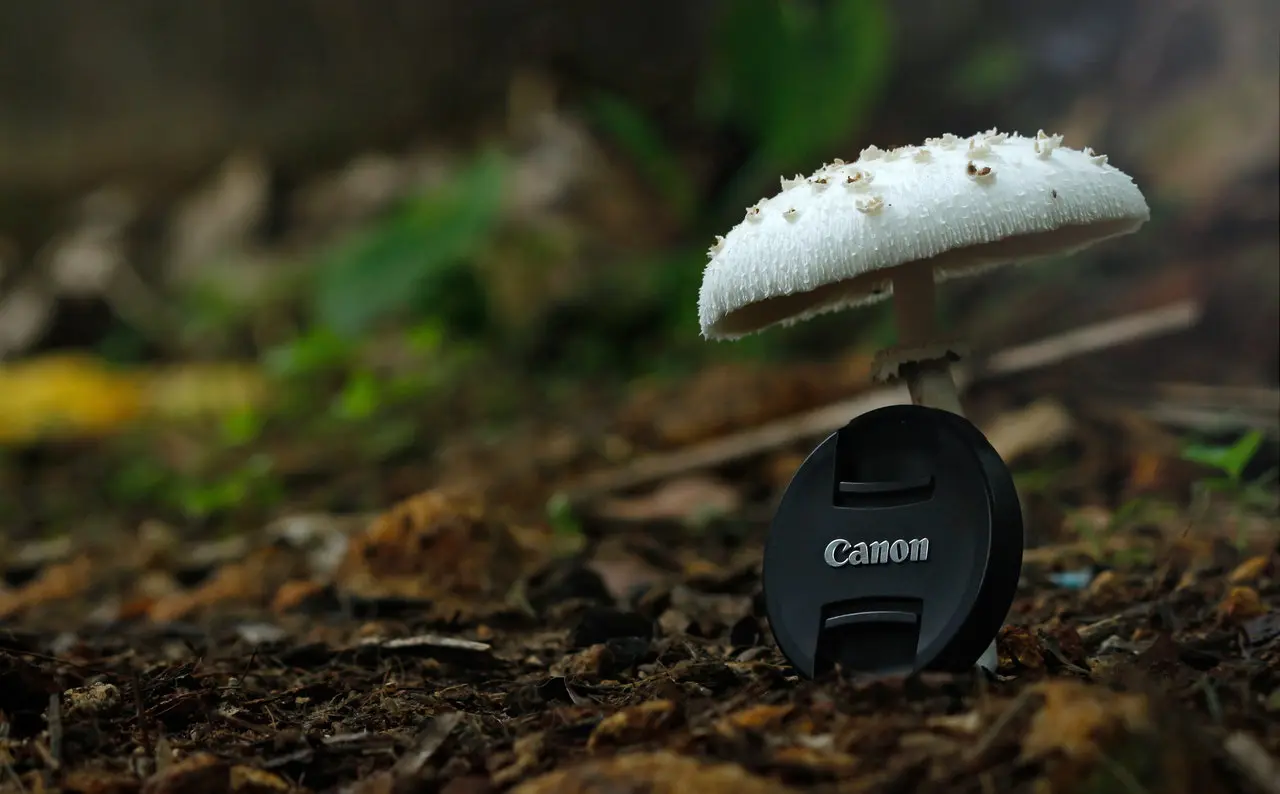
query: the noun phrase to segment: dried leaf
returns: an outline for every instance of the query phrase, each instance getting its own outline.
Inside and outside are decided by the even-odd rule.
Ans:
[[[1239,564],[1228,576],[1228,581],[1232,584],[1248,584],[1264,576],[1270,568],[1272,559],[1269,555],[1259,555],[1250,558]]]
[[[620,710],[601,721],[588,739],[588,749],[597,749],[605,745],[622,745],[635,744],[652,738],[663,729],[673,726],[681,717],[677,704],[670,700],[662,699],[646,702]]]
[[[997,642],[1000,670],[1012,672],[1020,669],[1036,671],[1042,670],[1045,666],[1040,643],[1034,633],[1023,627],[1006,624],[1000,631]]]
[[[851,755],[828,748],[814,747],[800,745],[781,748],[773,754],[770,760],[773,765],[792,771],[800,772],[818,778],[837,778],[851,776],[858,768],[858,760]]]
[[[714,729],[723,735],[730,736],[742,731],[753,732],[763,732],[779,728],[785,719],[794,711],[794,706],[789,704],[773,705],[761,704],[737,711],[717,721],[714,725]]]
[[[794,794],[794,790],[778,782],[754,775],[737,765],[724,763],[706,763],[670,752],[629,754],[589,762],[552,772],[518,786],[512,790],[512,794],[598,794],[605,791],[644,792],[648,794],[771,794]]]
[[[530,734],[516,739],[512,748],[513,760],[505,766],[496,769],[492,775],[493,782],[500,786],[508,785],[525,776],[537,768],[541,761],[543,752],[546,742],[544,733],[539,732]]]
[[[1114,570],[1104,570],[1095,576],[1086,590],[1085,596],[1088,603],[1095,608],[1101,608],[1117,602],[1124,595],[1123,578]]]
[[[1230,589],[1226,597],[1218,604],[1218,616],[1226,622],[1238,624],[1263,615],[1269,611],[1267,606],[1262,600],[1257,590],[1246,586],[1237,586]]]
[[[141,794],[225,794],[230,790],[231,774],[230,765],[211,754],[200,753],[173,764],[166,769],[151,776],[142,786]]]
[[[137,794],[142,783],[132,776],[111,773],[99,770],[74,770],[66,774],[61,781],[61,791],[67,794]]]
[[[73,598],[83,593],[92,582],[93,565],[88,555],[80,555],[71,561],[46,567],[36,578],[21,587],[9,592],[0,590],[0,618],[13,616],[43,604]]]
[[[1061,755],[1074,760],[1095,760],[1101,752],[1108,736],[1119,730],[1139,730],[1149,727],[1147,699],[1139,695],[1117,693],[1102,688],[1069,681],[1049,681],[1038,686],[1037,691],[1044,696],[1043,706],[1033,718],[1022,744],[1022,756],[1027,759],[1038,759],[1053,755]]]
[[[230,791],[234,794],[276,794],[293,791],[293,786],[279,775],[253,767],[242,765],[236,765],[231,768],[229,773]]]
[[[158,599],[151,606],[148,612],[150,619],[157,622],[169,622],[185,618],[195,612],[224,604],[264,604],[288,580],[301,562],[294,556],[274,546],[253,551],[246,559],[221,566],[194,590],[187,592],[178,592]]]
[[[521,577],[538,567],[548,554],[548,548],[535,548],[531,534],[521,532],[493,513],[480,499],[460,491],[430,490],[404,500],[373,520],[366,530],[352,539],[335,577],[339,587],[347,592],[367,598],[388,597],[427,598],[487,596],[495,599],[504,595]]]

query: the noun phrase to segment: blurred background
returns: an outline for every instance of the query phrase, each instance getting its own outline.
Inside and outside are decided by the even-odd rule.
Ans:
[[[1208,471],[1240,488],[1273,470],[1280,399],[1280,7],[1268,0],[1077,0],[1068,4],[992,0],[619,0],[615,2],[240,0],[206,3],[0,2],[0,532],[7,543],[68,531],[134,528],[142,518],[162,518],[182,528],[234,530],[291,510],[368,511],[439,483],[460,483],[570,525],[591,508],[621,522],[770,502],[830,418],[762,440],[751,431],[868,392],[870,356],[893,339],[887,305],[844,313],[729,344],[700,339],[695,304],[708,243],[786,176],[859,151],[990,129],[1064,134],[1066,145],[1105,153],[1147,193],[1153,219],[1137,233],[1073,257],[946,284],[942,299],[947,325],[975,350],[967,405],[1017,468],[1035,533],[1059,532],[1062,504],[1120,506],[1150,491],[1189,501]],[[1053,354],[1035,366],[1001,367],[999,352],[1099,323],[1168,314],[1181,320],[1136,339],[1111,325],[1084,355]]]

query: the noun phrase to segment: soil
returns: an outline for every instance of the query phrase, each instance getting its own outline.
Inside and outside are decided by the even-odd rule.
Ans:
[[[10,565],[0,608],[0,790],[83,792],[522,792],[1164,792],[1275,791],[1275,755],[1280,752],[1280,561],[1274,522],[1242,519],[1234,512],[1137,524],[1093,544],[1068,541],[1029,549],[1019,594],[999,639],[999,674],[928,672],[874,680],[836,671],[812,682],[793,674],[774,647],[762,610],[758,565],[768,511],[746,502],[695,529],[664,519],[635,520],[645,503],[633,501],[627,518],[585,522],[581,536],[513,523],[481,497],[429,490],[368,523],[313,516],[270,528],[256,544],[178,542],[155,528],[124,540],[85,542],[21,571]],[[706,477],[688,482],[683,493],[709,488]],[[650,516],[671,507],[650,499]]]

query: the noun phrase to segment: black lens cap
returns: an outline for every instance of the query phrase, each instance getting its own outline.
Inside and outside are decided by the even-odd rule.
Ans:
[[[770,627],[783,654],[801,673],[811,678],[838,664],[845,670],[875,674],[902,674],[924,669],[962,671],[971,668],[991,643],[1009,611],[1020,575],[1024,540],[1021,508],[1010,471],[981,432],[968,420],[951,412],[915,405],[894,405],[863,414],[821,443],[799,468],[783,497],[771,524],[763,561],[763,586]]]

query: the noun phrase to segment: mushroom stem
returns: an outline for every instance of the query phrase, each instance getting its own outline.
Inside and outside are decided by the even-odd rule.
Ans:
[[[895,268],[892,276],[894,308],[899,346],[905,349],[924,347],[935,341],[939,334],[936,322],[936,300],[933,268],[925,262],[912,266]],[[913,404],[941,409],[964,416],[957,389],[950,370],[950,361],[945,358],[904,363],[900,369],[900,374],[906,381]]]
[[[936,359],[927,361],[905,363],[900,369],[906,381],[913,404],[941,409],[964,417],[957,389],[951,373],[950,361],[946,359]]]
[[[899,345],[905,348],[925,345],[933,341],[939,332],[936,326],[936,301],[934,275],[931,266],[921,263],[897,268],[892,271],[892,294]]]

